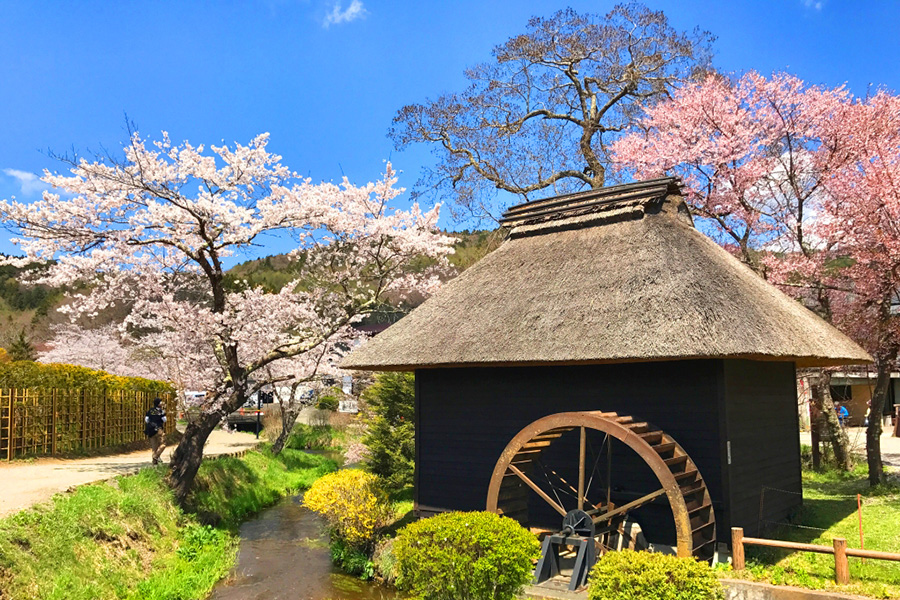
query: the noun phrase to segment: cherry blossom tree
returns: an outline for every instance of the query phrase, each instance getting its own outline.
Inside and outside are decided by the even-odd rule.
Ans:
[[[286,360],[276,362],[266,367],[266,379],[277,383],[271,386],[271,391],[280,408],[281,418],[281,430],[272,444],[272,451],[276,454],[281,452],[291,433],[301,410],[316,403],[317,395],[323,390],[325,381],[340,379],[344,373],[336,366],[350,346],[363,340],[363,334],[352,328],[342,339],[324,344]]]
[[[785,286],[820,315],[833,323],[832,298],[835,289],[822,260],[828,253],[828,241],[809,234],[825,194],[823,184],[848,159],[844,148],[825,135],[823,127],[848,103],[849,94],[841,88],[831,90],[805,84],[800,78],[778,73],[768,79],[753,71],[735,80],[717,74],[678,89],[669,100],[648,109],[640,125],[644,132],[626,136],[612,146],[618,165],[632,169],[638,177],[679,175],[694,215],[707,223],[706,229],[722,245],[733,248],[745,263],[774,282]],[[838,420],[830,393],[831,370],[817,370],[814,403],[824,419],[839,467],[850,467],[849,441]]]
[[[816,222],[816,235],[830,241],[831,257],[843,260],[847,265],[834,273],[851,292],[840,297],[841,303],[836,307],[838,325],[867,348],[874,357],[877,376],[871,402],[867,435],[867,456],[869,481],[872,486],[884,481],[880,442],[882,430],[882,414],[889,391],[891,370],[896,368],[900,345],[900,317],[896,309],[900,301],[900,148],[900,97],[883,90],[868,98],[846,104],[838,116],[824,125],[825,135],[841,144],[850,158],[824,182],[828,192],[822,204],[822,215]]]
[[[757,252],[762,248],[812,252],[815,244],[805,233],[814,212],[810,207],[820,193],[823,178],[846,157],[841,149],[822,144],[820,127],[847,101],[848,93],[841,88],[831,90],[805,84],[801,79],[781,73],[768,78],[751,71],[735,81],[717,74],[679,88],[668,101],[647,109],[640,126],[644,132],[630,134],[612,145],[616,163],[632,170],[637,177],[651,177],[665,174],[680,176],[693,213],[714,225],[714,235],[723,245],[735,244],[743,261],[758,271],[764,270]]]
[[[733,245],[746,263],[866,346],[876,359],[877,380],[871,406],[867,444],[870,483],[874,485],[883,479],[880,451],[881,415],[888,390],[890,369],[895,366],[900,346],[900,325],[890,306],[896,305],[900,271],[900,195],[895,184],[900,183],[900,98],[884,91],[864,100],[855,99],[843,88],[829,90],[805,84],[797,78],[779,73],[768,79],[751,72],[735,81],[718,76],[680,88],[669,101],[647,110],[642,133],[628,136],[614,145],[616,159],[639,176],[680,175],[695,214],[713,225],[719,242]],[[828,390],[830,371],[820,372],[817,403],[828,424],[839,463],[849,466],[845,436],[839,427]]]
[[[48,344],[49,349],[38,353],[38,362],[49,363],[59,363],[77,365],[122,376],[148,377],[159,379],[157,374],[150,373],[145,364],[135,355],[134,347],[129,348],[123,342],[123,336],[117,326],[110,324],[92,329],[84,329],[75,324],[64,324],[54,328],[54,336]]]
[[[92,316],[116,304],[130,307],[125,325],[137,342],[169,356],[180,353],[184,369],[197,369],[190,376],[206,383],[207,397],[173,454],[169,479],[179,500],[185,500],[200,464],[204,443],[214,427],[259,389],[294,377],[274,368],[278,364],[354,338],[353,323],[376,306],[385,293],[403,294],[430,290],[440,282],[434,273],[411,270],[410,259],[423,255],[445,260],[452,240],[435,231],[439,207],[424,213],[415,204],[407,211],[393,209],[390,202],[401,192],[389,163],[383,180],[356,187],[348,182],[315,184],[298,176],[267,150],[268,134],[259,135],[247,145],[193,146],[188,142],[172,143],[165,132],[160,141],[147,142],[135,131],[124,148],[124,158],[69,159],[70,174],[45,173],[43,180],[54,188],[32,205],[10,200],[0,202],[0,219],[21,234],[14,240],[26,254],[23,261],[49,261],[36,281],[53,285],[81,285],[69,308],[74,316]],[[278,232],[291,234],[296,242],[295,258],[301,263],[298,279],[274,294],[256,288],[228,289],[223,260]]]

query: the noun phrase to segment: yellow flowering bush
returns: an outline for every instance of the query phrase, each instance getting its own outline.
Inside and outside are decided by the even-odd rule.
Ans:
[[[304,506],[324,517],[330,526],[333,536],[358,549],[368,549],[374,544],[377,531],[388,524],[392,517],[392,510],[387,496],[380,484],[378,477],[358,469],[345,469],[322,477],[315,482],[305,494],[303,502]]]

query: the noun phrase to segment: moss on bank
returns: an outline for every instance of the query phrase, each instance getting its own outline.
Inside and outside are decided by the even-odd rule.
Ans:
[[[264,450],[251,452],[240,458],[222,458],[203,462],[188,513],[178,508],[164,480],[166,468],[146,469],[136,474],[80,487],[74,493],[56,495],[52,501],[0,520],[0,596],[3,600],[36,599],[70,600],[119,599],[185,600],[205,598],[215,583],[233,566],[237,547],[236,527],[240,522],[284,496],[307,486],[322,474],[336,469],[336,464],[327,458],[286,449],[278,458]]]

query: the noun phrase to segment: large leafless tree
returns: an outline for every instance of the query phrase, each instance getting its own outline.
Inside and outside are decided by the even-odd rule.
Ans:
[[[432,144],[438,161],[424,176],[418,188],[450,193],[459,214],[478,217],[498,216],[497,190],[527,199],[540,195],[543,190],[564,193],[586,187],[600,188],[608,181],[608,144],[631,125],[642,106],[667,93],[675,84],[709,68],[709,52],[713,37],[707,32],[682,33],[671,27],[666,16],[636,3],[617,5],[606,17],[564,9],[547,18],[532,17],[525,32],[494,48],[492,61],[468,69],[464,74],[470,83],[467,89],[401,108],[389,133],[399,150],[417,141]]]

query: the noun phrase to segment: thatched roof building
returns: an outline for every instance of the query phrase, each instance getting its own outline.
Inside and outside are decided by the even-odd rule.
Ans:
[[[514,206],[504,215],[503,224],[510,228],[509,238],[496,250],[446,285],[433,297],[342,362],[347,369],[406,370],[451,366],[516,366],[542,364],[568,365],[712,358],[791,361],[800,367],[868,363],[872,358],[846,336],[771,285],[695,228],[675,179],[665,178],[578,193]]]
[[[676,180],[665,178],[542,200],[513,207],[503,217],[510,237],[495,251],[443,287],[436,295],[343,360],[344,369],[415,370],[415,507],[420,516],[448,510],[496,510],[530,526],[558,528],[561,505],[571,508],[572,482],[583,480],[591,463],[590,481],[606,482],[601,504],[630,508],[628,513],[652,544],[674,545],[705,560],[735,525],[756,536],[760,524],[788,516],[802,501],[796,367],[870,362],[868,353],[800,304],[786,296],[695,229]],[[663,485],[668,501],[633,505]],[[621,422],[632,428],[609,435]],[[777,495],[760,493],[767,488],[779,490]]]

